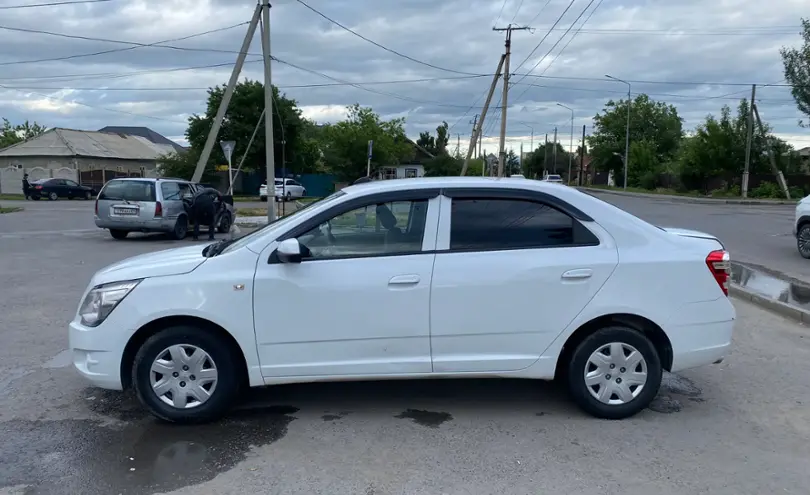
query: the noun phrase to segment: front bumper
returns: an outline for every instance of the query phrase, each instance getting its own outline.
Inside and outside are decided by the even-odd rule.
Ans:
[[[86,327],[74,320],[69,326],[69,346],[73,355],[73,364],[78,373],[94,386],[106,389],[117,390],[123,390],[121,375],[121,365],[123,346],[117,344],[112,337],[115,332],[111,332],[109,328],[104,328],[104,324],[95,328]]]

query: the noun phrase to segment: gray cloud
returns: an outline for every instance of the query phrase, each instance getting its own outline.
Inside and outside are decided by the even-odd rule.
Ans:
[[[535,53],[518,68],[570,2],[553,0],[540,12],[546,0],[461,0],[431,1],[308,0],[311,6],[382,45],[436,66],[474,74],[492,73],[503,48],[503,35],[492,31],[493,24],[532,22],[535,32],[518,32],[513,35],[513,88],[510,92],[508,131],[511,146],[528,145],[532,126],[536,142],[557,125],[559,138],[567,144],[570,132],[570,113],[556,102],[575,109],[576,137],[608,99],[622,98],[627,86],[603,78],[606,73],[625,79],[672,82],[668,84],[632,83],[633,93],[642,92],[676,105],[690,127],[751,91],[744,85],[694,83],[778,83],[783,79],[779,47],[799,43],[800,4],[791,0],[735,0],[735,14],[729,14],[727,5],[686,0],[679,2],[606,1],[568,45],[579,24],[541,61],[590,0],[578,0]],[[109,125],[146,125],[168,136],[183,136],[187,115],[205,110],[205,89],[226,81],[231,70],[227,66],[193,70],[172,69],[233,63],[236,54],[148,47],[53,62],[0,65],[0,84],[13,89],[0,89],[0,115],[15,121],[36,120],[46,125],[93,129]],[[371,106],[383,116],[406,116],[408,133],[414,136],[447,120],[455,133],[469,137],[471,117],[480,111],[489,77],[468,78],[406,60],[355,37],[292,0],[274,1],[271,16],[273,54],[280,59],[345,81],[360,82],[429,78],[448,79],[397,84],[296,88],[291,86],[334,83],[329,79],[278,63],[273,64],[273,82],[301,105],[307,115],[324,121],[339,118],[341,107],[357,102]],[[197,2],[193,10],[184,2],[169,0],[112,1],[106,3],[3,11],[2,26],[144,43],[187,36],[248,21],[255,4],[247,1],[215,0]],[[63,57],[123,48],[127,45],[0,30],[0,63]],[[797,114],[787,87],[758,88],[762,115],[797,146],[810,146],[810,135],[796,126]],[[238,51],[247,26],[240,27],[170,44],[181,48]],[[247,63],[241,76],[261,80],[263,74],[259,63]],[[497,134],[499,111],[490,109],[488,135]],[[254,60],[262,50],[256,35],[248,59]],[[0,0],[2,6],[30,0]],[[537,64],[531,74],[545,77],[521,77]],[[485,140],[492,149],[496,138]]]

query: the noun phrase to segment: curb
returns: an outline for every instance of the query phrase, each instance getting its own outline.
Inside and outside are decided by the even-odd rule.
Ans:
[[[810,324],[810,311],[804,310],[777,300],[764,297],[754,292],[731,283],[729,289],[729,294],[734,297],[748,302],[784,317],[791,319],[800,323],[805,323]]]
[[[642,198],[664,200],[686,203],[699,204],[723,204],[746,205],[777,206],[782,206],[786,205],[795,206],[799,200],[768,200],[746,199],[726,199],[706,198],[685,196],[665,195],[640,193],[620,191],[608,189],[581,187],[575,187],[576,189],[593,193],[610,194],[620,196]]]

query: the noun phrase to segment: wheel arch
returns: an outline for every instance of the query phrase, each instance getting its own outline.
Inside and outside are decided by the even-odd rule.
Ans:
[[[556,367],[555,376],[562,376],[573,351],[583,340],[600,329],[614,325],[626,326],[642,333],[649,339],[658,353],[663,370],[670,371],[673,363],[673,353],[671,341],[662,328],[651,320],[642,316],[626,313],[616,313],[599,316],[585,323],[576,329],[567,339],[560,352]]]
[[[204,318],[184,315],[161,317],[142,326],[131,336],[124,349],[122,356],[120,367],[121,382],[124,390],[132,388],[132,375],[131,371],[138,351],[147,339],[164,329],[176,326],[192,326],[204,331],[221,337],[228,345],[229,349],[239,366],[240,374],[238,378],[245,385],[249,384],[247,363],[245,359],[244,351],[232,334],[219,325]]]
[[[801,228],[808,224],[810,224],[810,215],[804,215],[799,218],[799,219],[796,225],[796,229],[797,235]]]

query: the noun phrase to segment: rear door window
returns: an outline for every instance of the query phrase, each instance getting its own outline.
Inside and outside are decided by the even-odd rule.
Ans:
[[[99,200],[135,201],[146,202],[152,202],[156,201],[155,190],[155,182],[151,181],[131,180],[112,180],[106,184],[98,196]]]
[[[178,183],[174,182],[169,182],[161,181],[160,183],[162,196],[163,200],[167,201],[172,200],[176,200],[181,199],[181,191]]]

